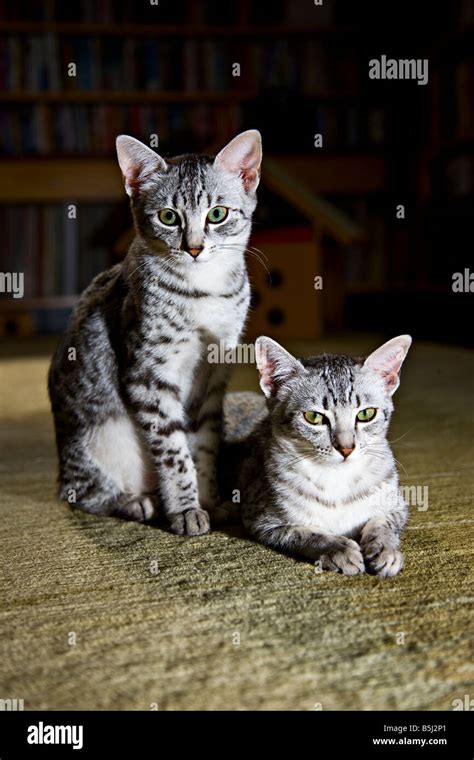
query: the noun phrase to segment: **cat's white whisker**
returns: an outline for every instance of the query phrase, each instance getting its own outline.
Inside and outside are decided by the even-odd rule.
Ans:
[[[397,438],[392,440],[387,441],[391,444],[393,444],[401,440],[405,437],[416,428],[413,427]]]

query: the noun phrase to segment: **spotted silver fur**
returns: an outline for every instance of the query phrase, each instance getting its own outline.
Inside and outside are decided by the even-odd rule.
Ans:
[[[297,360],[274,341],[266,337],[258,338],[256,349],[262,388],[267,398],[268,412],[245,441],[232,448],[236,481],[240,490],[244,524],[249,532],[260,541],[273,547],[319,563],[322,570],[333,570],[352,575],[367,571],[383,576],[396,575],[403,566],[403,557],[399,547],[400,535],[407,517],[407,508],[400,494],[396,465],[386,436],[393,408],[392,395],[399,383],[399,372],[411,342],[410,336],[401,336],[386,343],[364,361],[346,356],[329,355]],[[324,414],[325,424],[314,425],[307,422],[303,414],[309,410]],[[357,412],[368,408],[376,408],[375,418],[367,422],[357,422]]]
[[[229,365],[208,363],[208,345],[223,341],[230,349],[236,346],[244,326],[249,304],[249,288],[245,258],[260,171],[261,141],[259,133],[251,129],[234,138],[214,159],[196,154],[165,160],[134,138],[122,136],[117,139],[117,152],[134,218],[136,235],[124,262],[99,275],[84,292],[50,367],[49,386],[58,447],[60,496],[88,512],[137,520],[152,519],[160,506],[175,533],[197,535],[209,530],[209,514],[220,502],[216,476],[216,457],[220,438],[223,394],[227,383]],[[210,208],[218,204],[229,208],[224,222],[212,225],[206,217]],[[157,213],[164,208],[174,209],[180,224],[165,226]]]

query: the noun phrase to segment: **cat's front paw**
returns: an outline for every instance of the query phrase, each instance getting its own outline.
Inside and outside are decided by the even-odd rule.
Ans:
[[[322,569],[341,573],[349,575],[357,575],[365,572],[365,565],[363,556],[360,547],[355,541],[341,536],[336,539],[330,549],[325,552],[320,558]]]
[[[398,543],[389,533],[378,531],[369,531],[367,534],[362,536],[361,545],[362,552],[364,556],[368,572],[372,574],[384,577],[394,576],[398,574],[402,568],[404,563],[403,555],[396,544]]]
[[[142,496],[116,508],[112,515],[122,519],[140,522],[144,523],[150,521],[156,514],[156,507],[153,497]]]
[[[384,577],[391,577],[397,575],[403,567],[404,563],[404,558],[402,553],[399,549],[388,546],[382,546],[369,556],[366,552],[365,557],[368,571],[372,574]],[[372,548],[372,552],[375,550]]]
[[[170,521],[170,528],[172,532],[178,535],[196,536],[208,533],[210,529],[210,522],[208,512],[202,509],[195,509],[193,508],[171,516]]]

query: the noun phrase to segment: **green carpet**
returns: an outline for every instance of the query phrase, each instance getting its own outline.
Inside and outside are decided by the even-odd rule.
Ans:
[[[249,540],[237,529],[194,539],[178,538],[159,529],[75,512],[55,500],[55,452],[45,387],[48,360],[45,356],[11,357],[0,362],[0,425],[1,469],[0,542],[2,563],[0,649],[0,698],[24,699],[25,709],[199,709],[452,709],[451,701],[472,692],[472,584],[473,402],[474,354],[464,349],[416,343],[404,366],[391,439],[402,437],[394,446],[406,485],[429,486],[429,508],[425,512],[413,507],[403,543],[406,556],[406,569],[395,579],[317,574],[311,565],[280,555]],[[302,353],[338,349],[358,353],[376,346],[378,341],[363,339],[297,347]],[[256,388],[254,368],[241,366],[235,373],[233,389]]]

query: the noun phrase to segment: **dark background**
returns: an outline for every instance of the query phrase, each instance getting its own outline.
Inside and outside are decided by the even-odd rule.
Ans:
[[[440,4],[325,1],[321,8],[309,0],[194,2],[160,0],[158,7],[144,1],[7,2],[0,8],[0,272],[25,272],[25,298],[16,300],[0,294],[0,334],[5,340],[61,331],[77,295],[97,272],[124,256],[130,237],[130,216],[114,154],[115,136],[123,131],[149,143],[151,134],[159,134],[159,150],[164,156],[187,151],[215,151],[242,129],[257,128],[262,132],[265,157],[252,243],[259,258],[266,257],[271,278],[254,256],[248,255],[255,301],[247,336],[265,332],[281,338],[305,338],[338,331],[368,330],[472,345],[470,293],[452,293],[452,275],[471,266],[474,177],[474,3],[470,0]],[[395,58],[429,58],[429,82],[369,80],[368,61],[383,55]],[[77,219],[71,222],[66,213],[69,204],[77,205]],[[323,275],[323,291],[313,289],[315,275]],[[314,133],[323,134],[323,148],[314,148]],[[76,62],[77,77],[67,77],[69,62]],[[405,205],[405,219],[396,219],[396,205]],[[232,65],[239,62],[241,75],[232,77]]]

